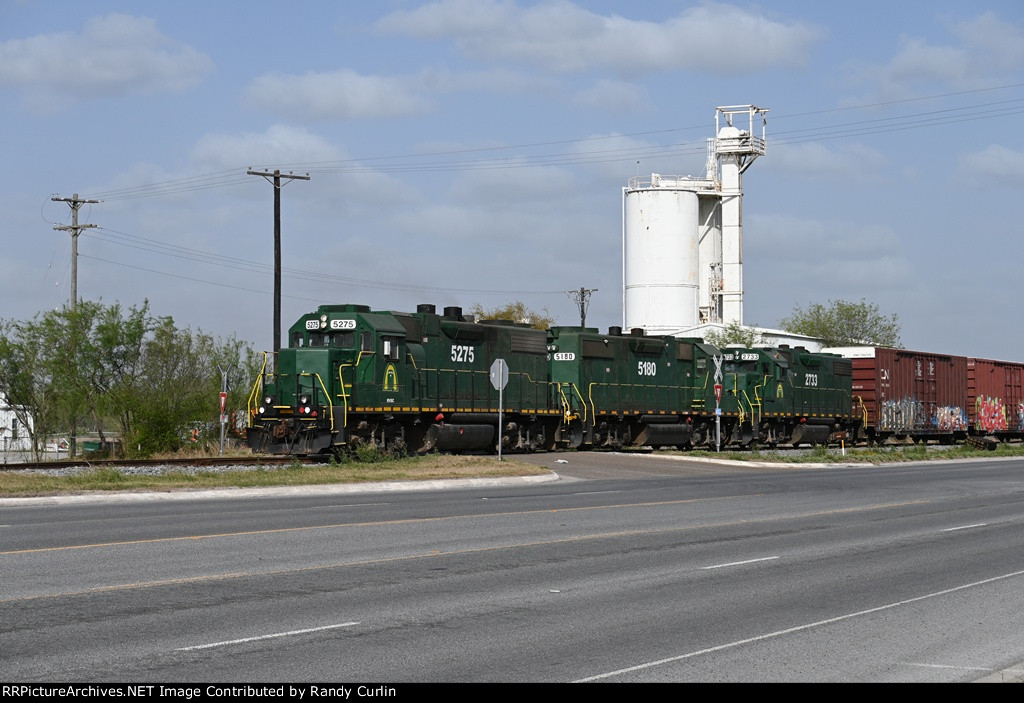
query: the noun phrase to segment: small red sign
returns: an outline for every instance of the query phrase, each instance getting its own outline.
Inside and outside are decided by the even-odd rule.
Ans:
[[[717,402],[720,403],[722,394],[722,388],[723,388],[721,384],[715,384],[714,387]]]

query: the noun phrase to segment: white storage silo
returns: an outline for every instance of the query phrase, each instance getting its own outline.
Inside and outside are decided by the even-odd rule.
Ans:
[[[693,183],[685,179],[666,178],[653,173],[649,182],[632,179],[628,187],[623,189],[623,229],[624,325],[627,329],[644,328],[648,334],[660,334],[696,325],[699,299],[698,270],[698,221],[699,205],[697,193],[683,186]]]
[[[765,151],[764,118],[767,109],[751,105],[720,107],[716,110],[716,137],[709,139],[706,178],[652,175],[649,182],[633,177],[623,191],[623,326],[627,329],[642,328],[649,334],[675,334],[702,324],[743,324],[742,229],[742,174]],[[761,136],[754,134],[754,117],[762,117]],[[749,128],[744,130],[736,126],[745,118]]]

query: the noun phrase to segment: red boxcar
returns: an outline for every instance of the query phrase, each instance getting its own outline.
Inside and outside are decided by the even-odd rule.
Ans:
[[[842,347],[823,350],[851,359],[853,366],[852,391],[855,411],[861,414],[869,441],[881,442],[890,437],[902,438],[910,437],[917,441],[933,439],[946,443],[966,437],[968,430],[967,357],[880,347]]]
[[[974,358],[969,358],[967,367],[968,377],[968,414],[971,434],[994,435],[1002,438],[1021,437],[1024,433],[1024,392],[1021,387],[1024,376],[1024,364]]]

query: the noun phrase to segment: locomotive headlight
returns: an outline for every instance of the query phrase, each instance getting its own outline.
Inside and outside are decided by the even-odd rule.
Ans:
[[[260,406],[258,409],[259,414],[262,415],[265,413],[266,409],[264,406]]]
[[[320,320],[320,325],[321,329],[323,329],[327,327],[327,315],[321,315]]]
[[[273,401],[273,399],[271,396],[267,396],[263,398],[264,405],[272,405]],[[263,411],[261,407],[261,412]]]
[[[309,404],[310,402],[310,397],[307,395],[302,395],[299,399],[299,405],[305,406]]]

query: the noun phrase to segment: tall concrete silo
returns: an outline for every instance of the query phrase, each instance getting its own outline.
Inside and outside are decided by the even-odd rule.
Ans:
[[[651,175],[650,180],[632,179],[623,190],[623,319],[625,329],[640,327],[651,334],[666,334],[708,323],[743,323],[742,240],[742,174],[765,149],[765,114],[769,110],[749,105],[716,108],[716,137],[708,140],[707,177]],[[754,119],[761,116],[761,137],[754,136]],[[747,130],[736,126],[746,121]]]

